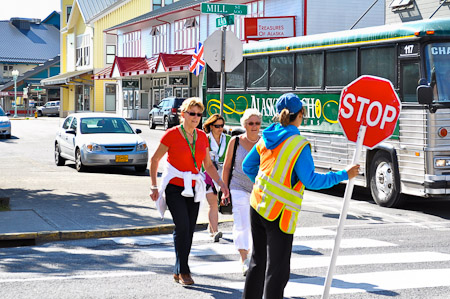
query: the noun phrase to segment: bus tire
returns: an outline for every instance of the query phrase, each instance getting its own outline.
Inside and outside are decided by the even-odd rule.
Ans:
[[[378,205],[391,208],[399,207],[403,201],[403,197],[400,193],[400,178],[398,170],[394,165],[392,157],[388,152],[380,150],[381,151],[376,152],[371,163],[370,170],[370,189],[372,197]]]

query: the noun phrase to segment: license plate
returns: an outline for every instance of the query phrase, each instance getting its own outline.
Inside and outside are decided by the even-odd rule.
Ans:
[[[118,162],[128,162],[128,155],[116,155],[115,157],[115,161]]]

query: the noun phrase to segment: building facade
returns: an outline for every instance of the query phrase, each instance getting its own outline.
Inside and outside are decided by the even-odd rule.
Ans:
[[[437,18],[450,17],[450,1],[446,0],[386,0],[386,24],[400,23],[421,20],[432,18]]]

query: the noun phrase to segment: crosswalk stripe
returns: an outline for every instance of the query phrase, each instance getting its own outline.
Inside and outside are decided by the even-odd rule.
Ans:
[[[205,244],[193,246],[191,250],[191,256],[227,255],[233,254],[237,254],[237,251],[233,244],[212,243],[208,244]],[[398,246],[392,243],[365,238],[357,238],[353,239],[342,239],[340,248],[360,248],[381,247]],[[293,252],[310,250],[314,248],[321,249],[331,249],[334,245],[334,240],[295,240],[293,243]],[[174,254],[174,250],[172,246],[160,248],[148,248],[140,249],[155,258],[171,258]]]
[[[161,244],[166,244],[168,243],[173,244],[173,238],[172,234],[164,234],[162,235],[139,236],[129,237],[120,237],[108,238],[106,239],[111,240],[118,244],[125,245],[138,245],[143,246]],[[294,237],[324,236],[334,236],[335,232],[331,230],[322,228],[312,227],[300,227],[295,231]],[[208,232],[195,232],[194,235],[193,242],[202,241],[211,241],[211,238]],[[232,240],[232,233],[223,233],[223,238]]]
[[[450,254],[447,254],[435,252],[407,252],[405,253],[368,254],[362,255],[355,255],[339,256],[337,260],[337,266],[359,265],[380,264],[392,264],[429,262],[450,261]],[[219,262],[215,261],[211,262],[204,262],[190,261],[190,268],[193,273],[200,275],[240,273],[242,267],[240,262],[236,260],[237,261],[229,261]],[[320,257],[300,258],[291,258],[291,270],[302,269],[307,269],[324,267],[328,267],[330,262],[330,256],[318,256]]]
[[[339,275],[334,275],[332,286],[330,289],[330,294],[340,294],[366,292],[374,293],[375,292],[388,291],[395,292],[395,290],[419,288],[450,286],[450,281],[448,278],[450,274],[450,269],[423,269],[419,270],[384,271],[380,272],[358,273]],[[294,279],[289,281],[285,289],[284,297],[293,297],[314,296],[322,294],[325,277],[309,277],[311,278]],[[244,282],[237,282],[224,285],[229,288],[243,290],[244,286]]]

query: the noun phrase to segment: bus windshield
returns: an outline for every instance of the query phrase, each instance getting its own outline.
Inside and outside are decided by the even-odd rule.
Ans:
[[[437,91],[437,102],[450,102],[450,42],[445,43],[432,43],[427,45],[425,49],[426,63],[427,71],[427,75],[428,81],[435,91],[435,95]]]

